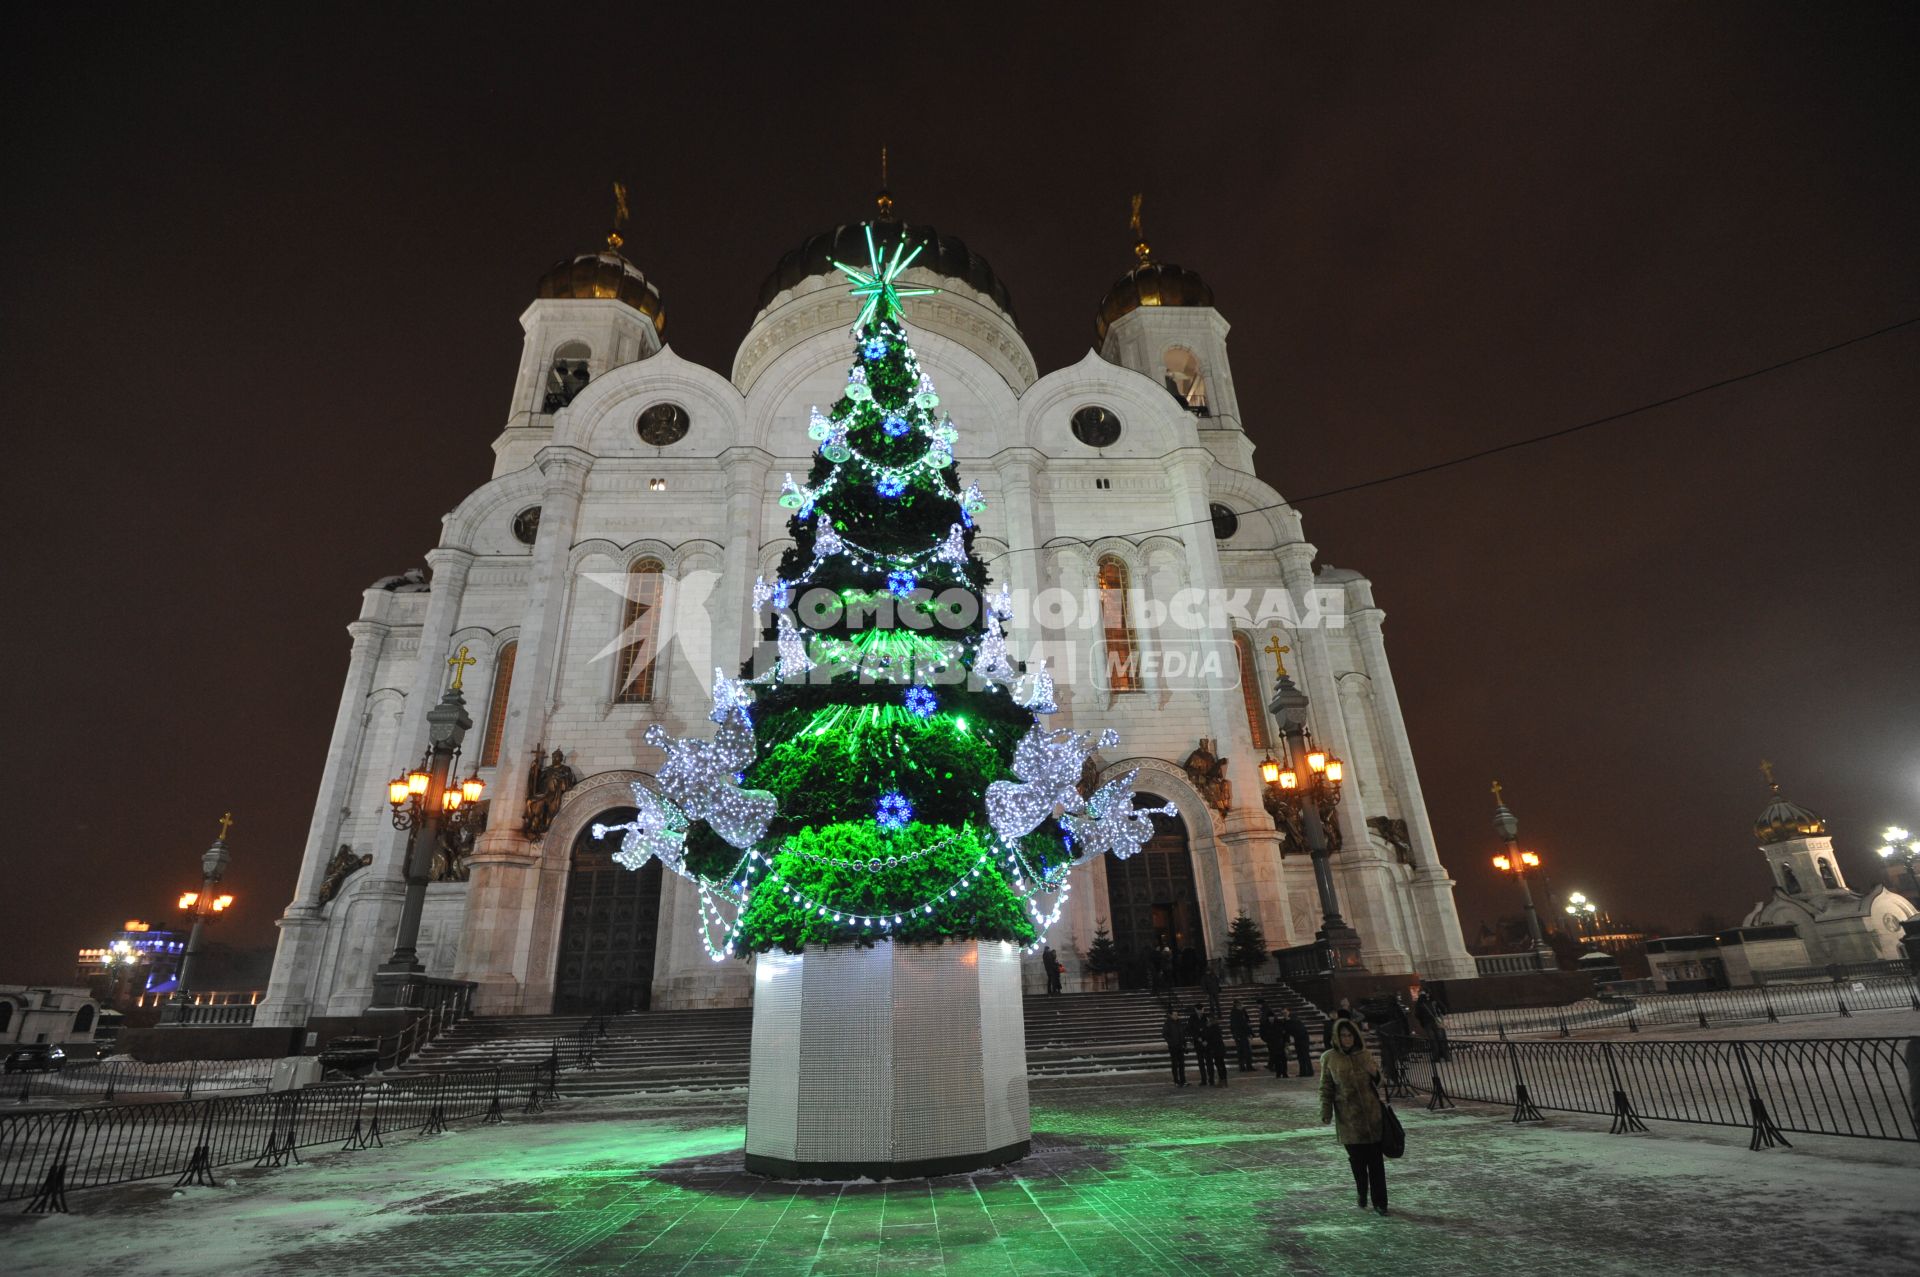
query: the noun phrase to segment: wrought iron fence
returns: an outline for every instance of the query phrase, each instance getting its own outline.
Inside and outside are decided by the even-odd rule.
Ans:
[[[1437,1054],[1424,1039],[1392,1037],[1380,1042],[1391,1095],[1402,1097],[1427,1096],[1429,1109],[1450,1107],[1456,1098],[1512,1107],[1514,1123],[1542,1120],[1541,1109],[1611,1116],[1613,1133],[1644,1130],[1643,1120],[1747,1127],[1752,1149],[1789,1144],[1787,1132],[1908,1141],[1920,1140],[1920,1038],[1882,1038],[1595,1042],[1448,1038]]]
[[[300,1150],[325,1145],[345,1151],[383,1145],[384,1137],[411,1130],[434,1134],[461,1120],[500,1121],[507,1107],[536,1112],[554,1092],[554,1070],[544,1061],[317,1086],[265,1094],[0,1114],[0,1201],[29,1199],[28,1212],[67,1211],[66,1192],[174,1175],[175,1185],[214,1185],[213,1169],[242,1162],[277,1166],[300,1161]]]
[[[97,1100],[109,1102],[156,1095],[176,1094],[187,1100],[203,1094],[267,1091],[273,1063],[269,1058],[223,1062],[188,1062],[177,1064],[144,1064],[136,1062],[74,1062],[57,1071],[12,1074],[7,1077],[6,1092],[20,1103],[51,1100]]]
[[[1775,1022],[1783,1018],[1824,1015],[1842,1017],[1864,1010],[1920,1009],[1920,985],[1911,974],[1760,986],[1693,993],[1588,998],[1564,1006],[1458,1012],[1444,1018],[1449,1033],[1493,1033],[1497,1035],[1555,1033],[1564,1036],[1583,1029],[1622,1029],[1636,1032],[1644,1026],[1689,1024],[1704,1028],[1716,1023]]]

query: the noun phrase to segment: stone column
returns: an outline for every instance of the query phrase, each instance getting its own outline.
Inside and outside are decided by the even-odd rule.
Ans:
[[[349,667],[338,707],[294,896],[278,923],[280,934],[266,996],[256,1011],[255,1024],[264,1027],[288,1027],[304,1024],[309,1013],[313,971],[325,937],[326,917],[317,897],[337,841],[365,735],[367,698],[371,692],[390,627],[380,622],[360,619],[347,626],[352,639]]]
[[[1373,973],[1395,973],[1409,969],[1412,956],[1401,943],[1386,895],[1391,886],[1385,880],[1392,867],[1374,851],[1367,821],[1372,814],[1358,783],[1344,786],[1335,817],[1343,848],[1333,856],[1344,913],[1362,938],[1362,960]],[[1354,758],[1342,711],[1332,644],[1323,624],[1317,624],[1310,609],[1315,581],[1311,566],[1315,546],[1298,540],[1278,550],[1284,583],[1293,595],[1303,621],[1293,631],[1300,679],[1309,698],[1309,711],[1317,744],[1340,759]]]
[[[1223,848],[1221,908],[1224,915],[1208,956],[1224,956],[1227,928],[1233,915],[1242,911],[1257,919],[1271,947],[1278,947],[1289,933],[1280,878],[1280,839],[1265,808],[1256,755],[1238,682],[1238,664],[1230,624],[1223,614],[1216,617],[1212,601],[1224,597],[1225,581],[1212,528],[1209,475],[1214,459],[1209,451],[1194,446],[1177,452],[1171,475],[1175,509],[1188,566],[1188,587],[1199,592],[1203,626],[1195,631],[1177,627],[1179,612],[1170,616],[1169,638],[1204,641],[1223,660],[1222,675],[1202,692],[1217,756],[1227,758],[1234,804],[1221,822],[1219,841]]]
[[[1374,687],[1374,709],[1384,739],[1379,743],[1385,767],[1399,796],[1414,861],[1412,881],[1413,902],[1421,930],[1422,950],[1417,956],[1421,973],[1439,979],[1468,978],[1478,973],[1474,961],[1465,948],[1453,895],[1454,883],[1441,864],[1384,643],[1382,628],[1384,612],[1374,604],[1369,585],[1355,584],[1358,605],[1350,614],[1365,670]]]
[[[998,502],[1006,543],[1012,554],[989,569],[991,577],[1009,584],[1017,599],[1025,599],[1026,607],[1017,607],[1009,638],[1015,659],[1026,659],[1038,635],[1030,607],[1040,588],[1039,539],[1034,495],[1043,460],[1039,451],[1029,448],[1012,448],[996,454],[992,459],[1000,489]],[[990,517],[995,507],[989,504]]]
[[[541,450],[536,460],[546,479],[542,509],[499,762],[489,808],[489,827],[476,840],[455,975],[479,983],[473,1010],[481,1015],[519,1012],[533,909],[537,903],[541,849],[521,829],[532,751],[543,741],[570,588],[570,559],[592,455],[574,447],[551,446]]]
[[[728,538],[721,578],[713,595],[717,608],[713,657],[730,672],[753,650],[758,638],[752,606],[752,581],[757,573],[766,506],[766,485],[774,458],[762,449],[741,447],[727,450],[720,458],[726,473]],[[703,679],[710,677],[711,670],[695,671]]]

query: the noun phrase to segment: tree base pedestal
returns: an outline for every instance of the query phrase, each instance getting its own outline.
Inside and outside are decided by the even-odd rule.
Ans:
[[[1030,1134],[1019,948],[1007,943],[965,941],[935,945],[811,946],[802,954],[764,953],[756,961],[746,1156],[747,1170],[780,1178],[908,1178],[964,1172],[1017,1160],[1029,1152]]]

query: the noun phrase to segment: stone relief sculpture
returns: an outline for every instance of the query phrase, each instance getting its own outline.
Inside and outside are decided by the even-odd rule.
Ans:
[[[543,758],[543,746],[537,746],[529,772],[528,794],[523,821],[523,832],[535,836],[543,835],[551,826],[567,793],[578,784],[578,776],[566,762],[564,752],[559,749],[552,751],[550,758]]]
[[[350,845],[342,843],[328,863],[319,894],[319,901],[324,904],[333,899],[349,875],[370,864],[373,858],[371,854],[354,855]]]
[[[1194,785],[1208,804],[1223,815],[1232,808],[1232,785],[1226,774],[1227,760],[1215,755],[1211,738],[1202,738],[1197,747],[1186,759],[1182,765]]]
[[[1370,829],[1393,848],[1400,863],[1409,865],[1413,863],[1410,838],[1406,820],[1376,815],[1367,821]]]

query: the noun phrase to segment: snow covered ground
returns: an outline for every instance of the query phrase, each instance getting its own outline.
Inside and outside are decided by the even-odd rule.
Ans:
[[[1316,1081],[1237,1074],[1227,1090],[1093,1082],[1036,1092],[1034,1156],[1006,1170],[926,1182],[794,1185],[751,1178],[742,1171],[740,1107],[632,1111],[610,1104],[563,1106],[541,1117],[393,1141],[387,1148],[312,1157],[304,1166],[226,1174],[226,1187],[175,1192],[164,1183],[72,1194],[73,1215],[0,1219],[0,1257],[9,1273],[247,1274],[337,1272],[360,1274],[896,1274],[1395,1273],[1893,1272],[1920,1269],[1920,1222],[1911,1206],[1920,1180],[1920,1145],[1804,1137],[1790,1150],[1747,1151],[1745,1131],[1657,1125],[1649,1135],[1609,1136],[1604,1119],[1554,1115],[1542,1126],[1512,1126],[1502,1110],[1470,1105],[1436,1116],[1405,1105],[1409,1155],[1390,1165],[1393,1217],[1356,1211],[1344,1155],[1317,1117]]]

